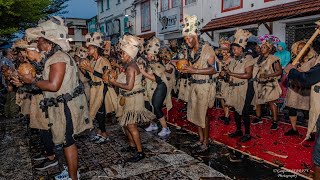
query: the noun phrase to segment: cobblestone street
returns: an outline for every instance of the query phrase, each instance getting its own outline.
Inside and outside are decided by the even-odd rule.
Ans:
[[[108,127],[110,134],[110,142],[103,145],[98,145],[94,144],[89,141],[88,135],[84,135],[77,137],[77,145],[79,149],[79,167],[81,179],[198,179],[202,178],[225,179],[229,179],[221,173],[211,168],[200,161],[160,139],[148,133],[141,131],[141,135],[146,154],[146,158],[137,163],[126,163],[125,160],[132,155],[128,153],[121,153],[121,149],[127,146],[126,140],[121,128],[117,125],[109,125]],[[32,135],[22,123],[17,120],[7,120],[1,119],[1,130],[0,134],[1,140],[0,154],[1,158],[0,165],[0,179],[52,179],[62,170],[65,163],[61,147],[56,147],[56,155],[59,160],[59,166],[54,167],[47,171],[35,171],[32,167],[39,162],[33,161],[31,157],[39,153],[41,148],[39,144],[37,135]]]

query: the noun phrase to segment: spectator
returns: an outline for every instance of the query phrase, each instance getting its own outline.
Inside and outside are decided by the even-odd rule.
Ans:
[[[280,59],[280,63],[283,69],[284,68],[285,68],[289,62],[290,62],[291,58],[290,52],[286,50],[287,47],[285,43],[283,42],[279,42],[277,45],[277,51],[274,55]]]

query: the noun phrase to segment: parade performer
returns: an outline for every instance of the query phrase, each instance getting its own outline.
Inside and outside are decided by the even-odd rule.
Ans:
[[[88,106],[84,92],[84,88],[79,83],[79,79],[77,75],[77,68],[74,61],[66,51],[70,50],[69,43],[67,37],[68,28],[64,24],[63,20],[59,17],[53,17],[52,20],[49,20],[38,25],[39,26],[28,31],[38,37],[38,48],[45,53],[43,80],[40,80],[34,77],[30,73],[21,77],[24,83],[31,84],[41,89],[44,95],[44,99],[40,104],[41,108],[45,113],[49,120],[49,126],[53,136],[53,142],[56,144],[63,144],[64,152],[68,168],[69,177],[73,180],[77,180],[78,158],[77,148],[75,144],[74,135],[83,132],[84,130],[92,128],[92,121],[89,120],[88,113]]]
[[[285,133],[284,135],[288,136],[299,135],[296,124],[297,122],[297,111],[300,110],[309,111],[310,107],[310,97],[311,89],[310,87],[300,86],[294,82],[291,82],[289,78],[289,85],[286,96],[286,106],[288,107],[289,111],[289,117],[292,127],[293,128],[286,132]],[[317,54],[312,47],[309,47],[299,61],[298,65],[297,65],[296,69],[301,72],[306,72],[310,70],[317,62],[317,59],[318,55]],[[297,41],[299,42],[294,43],[291,48],[292,52],[293,55],[297,56],[305,45],[307,43],[304,41]],[[314,140],[314,134],[311,134],[311,139],[309,140]],[[315,132],[315,128],[311,131]]]
[[[234,55],[234,59],[230,63],[226,72],[230,76],[229,81],[229,89],[226,98],[226,104],[229,106],[234,108],[235,110],[236,131],[229,134],[229,137],[233,138],[241,136],[240,142],[245,142],[251,139],[250,130],[250,124],[249,109],[254,95],[253,82],[249,81],[252,77],[252,73],[254,62],[254,60],[252,56],[244,52],[248,39],[251,35],[251,33],[245,30],[239,29],[235,34],[235,40],[232,44],[232,50]],[[243,118],[245,129],[245,133],[244,137],[242,132],[241,123]]]
[[[229,117],[229,107],[225,104],[225,100],[226,94],[228,91],[228,84],[229,86],[228,80],[228,76],[219,76],[219,78],[217,82],[217,87],[216,98],[220,99],[221,104],[224,111],[224,115],[223,117],[219,117],[220,120],[224,121],[224,124],[228,125],[230,120]],[[224,69],[228,69],[228,67],[232,59],[230,52],[230,41],[229,41],[225,39],[221,39],[219,42],[220,48],[220,54],[222,55],[222,59],[220,60],[217,59],[217,61],[219,69],[220,72],[226,70]]]
[[[109,140],[108,135],[106,129],[106,113],[105,96],[108,90],[108,86],[102,82],[102,76],[107,69],[111,69],[111,66],[108,60],[103,57],[104,50],[103,48],[104,42],[102,38],[102,33],[96,32],[92,34],[87,34],[85,38],[87,39],[86,45],[88,48],[88,56],[92,58],[91,62],[85,61],[81,62],[80,65],[81,68],[87,71],[87,77],[91,79],[90,86],[91,86],[90,91],[89,112],[91,120],[95,119],[98,123],[98,129],[97,134],[90,139],[92,142],[99,144],[105,144]]]
[[[192,147],[197,147],[196,152],[203,152],[207,150],[209,145],[209,120],[207,117],[207,109],[213,107],[215,99],[216,91],[216,80],[213,76],[216,72],[213,66],[217,58],[213,49],[209,44],[202,41],[199,37],[199,32],[198,27],[199,23],[196,16],[194,15],[192,16],[186,16],[184,19],[184,27],[182,32],[186,43],[188,45],[188,49],[187,56],[189,61],[192,65],[188,66],[184,66],[182,72],[191,74],[191,82],[188,102],[187,117],[190,122],[198,126],[199,141],[192,145]]]
[[[168,112],[172,108],[171,95],[168,88],[169,86],[166,76],[165,71],[165,67],[159,60],[160,40],[154,37],[148,43],[145,48],[146,56],[147,61],[148,65],[147,69],[141,68],[140,70],[144,77],[146,77],[146,87],[148,99],[149,103],[150,103],[152,112],[156,115],[156,117],[159,121],[163,129],[157,134],[162,137],[169,135],[171,132],[166,122],[164,113],[161,111],[165,101],[165,103]],[[148,131],[158,130],[157,123],[151,122],[149,126],[144,130]]]
[[[90,99],[90,86],[89,81],[90,83],[90,78],[87,78],[84,71],[80,68],[80,64],[81,60],[83,60],[87,58],[88,54],[87,49],[84,47],[79,47],[78,49],[77,47],[75,54],[74,59],[77,64],[78,70],[80,81],[84,84],[85,90],[85,94],[88,101],[89,103]]]
[[[272,42],[264,41],[261,46],[261,55],[257,59],[254,66],[253,70],[253,74],[254,86],[255,94],[252,103],[256,109],[256,115],[257,117],[253,120],[252,124],[254,125],[262,122],[261,115],[261,105],[267,103],[271,109],[273,122],[272,123],[271,130],[275,130],[278,129],[278,112],[276,104],[275,104],[282,92],[281,88],[279,84],[279,80],[282,73],[282,69],[279,58],[271,54],[271,51],[273,46]]]
[[[129,144],[129,149],[134,150],[136,149],[137,153],[133,157],[128,159],[128,161],[133,162],[139,161],[145,157],[141,143],[140,134],[138,130],[137,124],[147,122],[148,122],[156,117],[153,114],[145,108],[143,94],[144,90],[142,84],[142,74],[136,62],[137,54],[139,50],[140,43],[138,38],[134,36],[129,35],[125,35],[120,41],[121,57],[122,62],[125,64],[125,76],[120,76],[123,78],[118,78],[118,82],[114,77],[107,74],[104,75],[104,81],[109,83],[120,88],[121,99],[119,100],[119,104],[123,106],[122,114],[120,118],[118,119],[121,126],[123,126],[125,132],[128,138]]]

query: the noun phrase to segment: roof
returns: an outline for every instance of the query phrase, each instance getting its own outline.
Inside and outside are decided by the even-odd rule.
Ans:
[[[155,32],[152,32],[148,33],[137,35],[138,37],[143,38],[146,40],[150,39],[151,37],[155,36]]]
[[[233,15],[223,17],[215,19],[213,19],[202,28],[201,32],[211,31],[216,30],[225,29],[233,27],[241,26],[259,23],[270,22],[286,18],[291,18],[315,15],[320,13],[320,0],[300,0],[294,2],[283,4],[251,11],[241,13]]]

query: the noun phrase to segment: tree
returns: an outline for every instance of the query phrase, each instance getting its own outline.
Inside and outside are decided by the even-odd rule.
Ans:
[[[53,15],[66,13],[66,11],[62,11],[67,7],[66,3],[70,0],[0,0],[0,17],[1,21],[0,26],[0,41],[7,41],[12,38],[14,33],[21,31],[23,31],[27,28],[32,27],[30,26],[35,26],[40,19]]]

